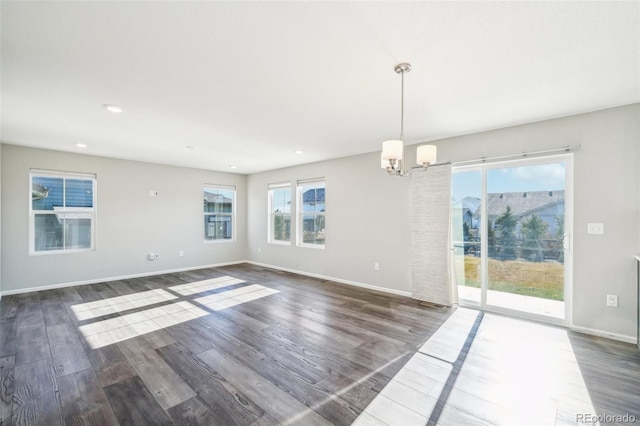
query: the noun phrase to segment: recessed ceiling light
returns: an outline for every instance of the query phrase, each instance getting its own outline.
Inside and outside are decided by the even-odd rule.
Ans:
[[[237,169],[237,166],[235,165],[230,165],[229,167],[232,169]]]
[[[109,111],[115,113],[120,113],[123,111],[122,108],[119,107],[115,105],[105,104],[102,106]]]
[[[87,146],[86,144],[82,143],[76,143],[75,146],[79,148],[86,148]]]
[[[303,151],[301,150],[295,150],[295,152],[294,150],[295,154],[303,154]]]

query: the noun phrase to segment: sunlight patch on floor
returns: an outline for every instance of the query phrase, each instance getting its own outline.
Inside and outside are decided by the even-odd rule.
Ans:
[[[186,296],[233,285],[244,283],[245,281],[228,276],[224,276],[222,277],[195,282],[175,286],[167,287],[171,290],[181,295]]]
[[[279,292],[279,291],[256,284],[239,288],[194,299],[194,301],[203,305],[210,309],[217,311],[220,310],[271,295]]]
[[[82,321],[137,308],[176,299],[179,297],[161,289],[152,290],[104,299],[86,303],[74,305],[70,307],[78,321]]]
[[[478,327],[476,320],[480,311],[458,308],[394,377],[358,418],[353,425],[426,425],[429,421],[445,424],[517,424],[554,425],[559,422],[575,423],[578,415],[596,413],[566,331],[561,328],[485,313]],[[472,340],[468,338],[475,322],[476,334]],[[466,354],[460,352],[465,346],[468,350]]]
[[[187,301],[181,301],[116,317],[79,326],[78,329],[93,350],[99,348],[208,315],[210,312]],[[162,289],[157,289],[70,306],[78,320],[82,321],[162,302],[177,299],[178,297]],[[209,309],[217,311],[271,295],[280,292],[258,284],[254,284],[194,299],[192,300]],[[173,291],[183,295],[190,295],[246,282],[226,275],[218,278],[169,287]]]
[[[91,347],[95,349],[178,324],[207,315],[210,313],[186,301],[182,301],[110,319],[80,326],[79,330]]]
[[[453,363],[458,357],[478,315],[478,311],[463,308],[457,310],[448,318],[418,351],[435,358]]]

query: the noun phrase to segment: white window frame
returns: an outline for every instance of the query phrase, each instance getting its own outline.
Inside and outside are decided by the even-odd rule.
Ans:
[[[325,206],[326,204],[326,182],[324,178],[315,178],[313,179],[297,180],[296,213],[296,217],[297,221],[296,226],[296,243],[298,247],[321,249],[325,249],[326,245],[326,212],[303,212],[304,203],[303,196],[303,190],[306,188],[315,186],[318,184],[322,184],[322,186],[325,190]],[[321,216],[324,218],[325,230],[325,244],[312,244],[304,242],[304,229],[303,231],[304,223],[303,216],[308,215]]]
[[[31,169],[29,176],[28,194],[29,210],[29,254],[34,256],[68,254],[95,251],[96,247],[97,211],[97,175],[89,173],[67,172],[37,169]],[[90,240],[90,247],[84,248],[64,248],[66,241],[62,249],[48,250],[35,250],[35,216],[44,214],[47,215],[68,215],[79,214],[83,216],[89,215],[91,221]],[[78,208],[62,206],[59,210],[33,210],[32,187],[34,177],[39,177],[63,179],[73,179],[90,180],[92,183],[93,208]],[[63,202],[66,202],[66,182],[64,183],[62,196]],[[63,227],[63,242],[66,237],[66,233]]]
[[[273,199],[275,191],[285,189],[289,191],[291,202],[293,202],[292,186],[291,182],[279,183],[269,184],[268,189],[268,235],[267,242],[271,244],[291,246],[291,241],[294,236],[295,230],[295,226],[293,222],[294,216],[291,209],[288,213],[273,213]],[[290,237],[288,241],[278,240],[274,239],[274,232],[273,225],[276,215],[279,215],[283,217],[289,216],[290,226]]]
[[[203,218],[213,215],[223,216],[227,216],[231,217],[232,226],[231,229],[231,238],[227,239],[207,239],[204,229],[203,230],[204,243],[208,244],[211,243],[226,243],[235,242],[237,229],[236,220],[236,210],[237,191],[235,186],[212,184],[205,183],[202,188],[202,193],[204,194],[205,189],[218,190],[231,190],[233,194],[231,207],[232,211],[230,213],[224,212],[207,212],[203,210]]]

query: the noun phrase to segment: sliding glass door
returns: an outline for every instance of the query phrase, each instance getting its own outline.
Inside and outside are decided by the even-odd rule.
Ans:
[[[460,303],[525,316],[545,319],[551,322],[564,323],[567,316],[570,279],[569,233],[571,222],[571,155],[550,158],[488,164],[453,168],[452,181],[452,215],[453,267]]]

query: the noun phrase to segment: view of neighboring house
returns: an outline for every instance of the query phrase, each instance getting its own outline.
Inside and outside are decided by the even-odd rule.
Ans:
[[[536,191],[530,192],[492,193],[488,194],[487,207],[487,215],[492,228],[496,229],[496,219],[505,213],[507,206],[510,206],[512,212],[518,219],[518,225],[516,229],[516,236],[520,237],[521,224],[528,219],[535,215],[546,223],[547,227],[547,234],[550,236],[555,236],[557,232],[557,217],[564,217],[564,204],[565,190],[557,191]],[[478,210],[475,217],[479,216],[480,212]]]
[[[557,218],[564,216],[564,190],[554,191],[514,192],[506,193],[488,193],[487,210],[488,221],[492,230],[496,230],[496,219],[505,213],[508,205],[512,213],[519,220],[516,229],[516,236],[520,237],[521,223],[535,215],[546,223],[548,236],[555,236],[558,229]],[[460,210],[460,216],[469,228],[471,235],[479,237],[478,231],[481,217],[481,199],[473,197],[466,197],[453,204],[452,208]]]
[[[82,248],[91,246],[91,213],[93,209],[93,184],[91,180],[81,179],[71,179],[44,177],[34,177],[31,190],[31,206],[35,216],[34,221],[34,251],[44,251],[60,249],[64,247],[70,248]]]
[[[317,188],[313,188],[308,190],[303,193],[303,203],[304,207],[302,211],[325,211],[325,188],[319,187]]]
[[[91,180],[79,179],[69,179],[45,177],[34,177],[32,187],[32,206],[33,210],[53,210],[57,207],[71,207],[75,208],[82,207],[92,207],[93,197],[93,189]]]
[[[304,243],[308,242],[324,244],[325,220],[324,221],[325,203],[325,187],[314,187],[303,192],[302,197],[303,204],[302,209],[303,214],[302,221],[302,237]]]
[[[516,223],[513,229],[513,236],[522,247],[529,247],[521,252],[526,253],[531,252],[531,246],[535,247],[538,253],[535,260],[540,260],[548,258],[555,260],[562,260],[562,254],[557,242],[562,239],[565,208],[565,194],[564,190],[552,191],[513,192],[503,193],[489,193],[487,200],[487,217],[486,222],[489,227],[489,247],[491,256],[495,247],[500,245],[500,233],[503,231],[500,226],[500,218],[508,212]],[[478,254],[480,249],[481,222],[481,199],[469,196],[453,203],[454,221],[453,239],[459,243],[464,241],[464,254]],[[531,242],[531,235],[527,235],[525,228],[533,218],[538,221],[538,229],[536,237]]]
[[[205,189],[203,198],[205,217],[205,238],[210,240],[231,239],[233,234],[232,212],[233,200],[231,191],[227,191],[209,190]]]
[[[481,204],[481,199],[474,197],[468,196],[458,201],[453,203],[452,208],[453,211],[458,213],[456,216],[460,218],[462,222],[466,224],[469,229],[475,230],[475,236],[479,236],[478,232]]]
[[[324,222],[325,204],[325,187],[314,187],[302,191],[301,222],[301,233],[302,243],[324,244],[325,220]],[[282,206],[274,210],[274,214],[272,226],[274,227],[273,233],[275,241],[289,242],[291,234],[291,202],[289,198],[289,201],[281,201]]]

